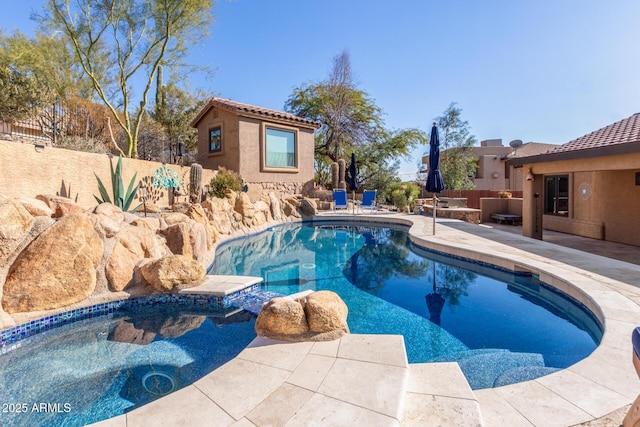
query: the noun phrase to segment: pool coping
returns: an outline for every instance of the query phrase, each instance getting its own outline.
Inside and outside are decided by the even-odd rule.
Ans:
[[[631,357],[631,333],[640,322],[640,289],[632,283],[640,277],[639,266],[560,246],[456,220],[439,219],[434,236],[431,216],[402,215],[398,222],[410,225],[410,239],[422,247],[515,271],[529,271],[539,274],[541,281],[569,295],[589,308],[599,318],[604,330],[601,343],[591,355],[566,369],[537,379],[501,387],[474,391],[484,420],[487,425],[551,426],[570,426],[595,420],[632,403],[637,396],[640,388]],[[369,216],[366,221],[379,222],[396,222],[394,217],[381,218]],[[347,216],[346,221],[355,219]]]
[[[593,421],[630,404],[637,397],[640,387],[631,359],[631,333],[640,322],[640,290],[634,283],[640,276],[639,266],[481,226],[439,217],[434,236],[431,217],[406,214],[329,214],[315,215],[314,220],[365,221],[375,224],[399,224],[407,226],[411,241],[422,247],[515,271],[530,271],[539,274],[540,280],[568,294],[589,308],[599,318],[604,330],[601,343],[590,356],[564,370],[534,380],[491,389],[473,391],[485,425],[568,426]],[[144,408],[104,421],[99,425],[139,425],[133,421],[133,415]],[[401,425],[411,425],[411,420],[403,419]],[[250,425],[236,419],[238,425]]]

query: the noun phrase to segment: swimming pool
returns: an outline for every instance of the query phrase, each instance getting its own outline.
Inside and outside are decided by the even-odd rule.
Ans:
[[[266,289],[284,294],[291,294],[305,289],[318,290],[327,289],[338,293],[349,308],[348,325],[353,333],[400,334],[404,336],[409,362],[458,361],[473,390],[533,379],[567,367],[586,357],[596,348],[602,337],[602,328],[593,315],[576,301],[543,284],[530,274],[512,272],[432,252],[412,244],[404,227],[393,225],[381,227],[365,223],[321,222],[279,226],[262,233],[228,242],[219,248],[209,274],[231,274],[261,276],[265,279]]]
[[[194,382],[234,357],[255,338],[254,325],[256,316],[245,311],[206,306],[202,298],[195,300],[188,297],[175,297],[166,302],[161,296],[156,302],[153,298],[125,301],[110,313],[66,324],[32,336],[18,342],[19,346],[0,356],[0,412],[0,426],[82,426],[125,413]]]

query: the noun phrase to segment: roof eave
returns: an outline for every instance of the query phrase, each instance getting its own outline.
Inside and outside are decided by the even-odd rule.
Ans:
[[[640,141],[630,143],[610,145],[605,147],[589,148],[564,152],[548,153],[524,157],[518,157],[506,161],[507,165],[515,167],[520,167],[526,164],[531,164],[572,160],[587,159],[606,156],[628,154],[636,153],[640,152]]]
[[[300,127],[311,129],[317,129],[321,127],[320,123],[311,121],[301,118],[297,120],[285,117],[276,117],[278,116],[259,112],[250,112],[239,108],[233,107],[217,101],[216,99],[212,99],[190,123],[191,127],[196,128],[200,120],[208,113],[211,108],[215,107],[223,110],[228,111],[241,117],[256,118],[262,120],[268,119],[271,121],[289,124],[294,124]]]

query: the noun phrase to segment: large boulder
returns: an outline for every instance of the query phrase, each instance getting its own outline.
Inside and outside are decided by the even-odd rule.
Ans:
[[[31,215],[35,217],[40,216],[52,217],[54,214],[54,212],[44,201],[33,198],[23,198],[18,200],[23,206]]]
[[[272,218],[279,221],[282,217],[280,200],[275,196],[274,192],[270,192],[269,195],[269,202],[271,214]]]
[[[179,212],[172,212],[166,214],[162,216],[162,218],[166,223],[166,224],[170,226],[175,224],[178,223],[187,223],[191,220],[190,219],[186,214]]]
[[[202,206],[197,204],[195,205],[191,205],[187,213],[187,216],[197,223],[201,224],[204,228],[206,240],[206,249],[205,251],[212,248],[214,243],[217,239],[214,240],[214,233],[211,229],[207,215]],[[194,254],[196,251],[194,247]],[[193,229],[193,226],[190,228]]]
[[[209,243],[209,237],[206,229],[204,225],[200,223],[195,221],[191,221],[189,225],[189,240],[191,249],[191,253],[194,259],[199,260],[203,260],[206,256],[208,251]]]
[[[193,286],[193,283],[201,281],[205,277],[206,273],[204,267],[197,261],[189,257],[182,255],[170,255],[144,264],[140,269],[143,278],[154,290],[164,293],[169,293],[176,289]]]
[[[171,254],[168,247],[157,237],[152,230],[144,226],[139,226],[126,225],[117,236],[117,240],[107,261],[105,268],[105,274],[108,281],[110,290],[115,291],[122,291],[131,283],[134,277],[134,271],[138,263],[145,258],[157,258]]]
[[[53,211],[56,218],[60,218],[67,215],[77,214],[86,212],[84,208],[69,198],[59,196],[44,194],[36,195],[36,199],[40,200],[47,204],[49,208]]]
[[[296,218],[300,218],[301,216],[296,207],[286,200],[282,200],[282,209],[284,213],[287,217],[291,217],[292,216]]]
[[[85,215],[69,215],[62,218],[41,234],[18,256],[9,271],[3,290],[2,306],[7,313],[13,313],[53,309],[66,306],[81,301],[91,295],[96,286],[97,280],[96,269],[99,265],[103,255],[103,241],[94,228],[96,218]]]
[[[173,254],[191,257],[193,253],[192,248],[190,235],[189,222],[178,222],[180,223],[175,223],[163,229],[159,230],[160,234],[165,237],[167,245]]]
[[[306,198],[300,201],[300,206],[299,208],[303,215],[308,217],[313,216],[317,214],[317,207],[316,202],[310,199]]]
[[[0,265],[3,265],[20,244],[23,239],[27,234],[34,220],[33,216],[29,212],[21,203],[10,199],[1,199],[0,204]]]
[[[255,207],[251,202],[248,195],[243,192],[238,194],[235,204],[235,208],[234,206],[235,211],[242,215],[243,218],[253,218],[255,215]]]
[[[124,213],[119,207],[114,205],[110,203],[105,202],[97,205],[93,211],[93,213],[97,215],[101,215],[107,217],[113,221],[118,224],[122,223],[124,220]]]
[[[301,303],[289,297],[280,297],[271,300],[264,304],[256,320],[255,327],[256,333],[260,336],[264,336],[272,338],[277,338],[285,336],[294,336],[307,333],[309,329],[306,319],[304,310]]]
[[[309,295],[306,300],[305,310],[310,332],[321,333],[337,330],[341,330],[348,334],[349,330],[346,320],[348,313],[348,308],[341,298],[335,292],[329,291],[318,291]]]

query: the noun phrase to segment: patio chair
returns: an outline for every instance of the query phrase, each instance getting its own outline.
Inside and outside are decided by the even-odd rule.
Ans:
[[[364,190],[363,195],[362,201],[361,206],[360,204],[361,209],[368,209],[375,213],[377,211],[376,198],[377,194],[377,190]]]
[[[345,189],[334,189],[333,192],[333,201],[334,199],[333,208],[334,212],[338,209],[348,209],[347,194]]]

